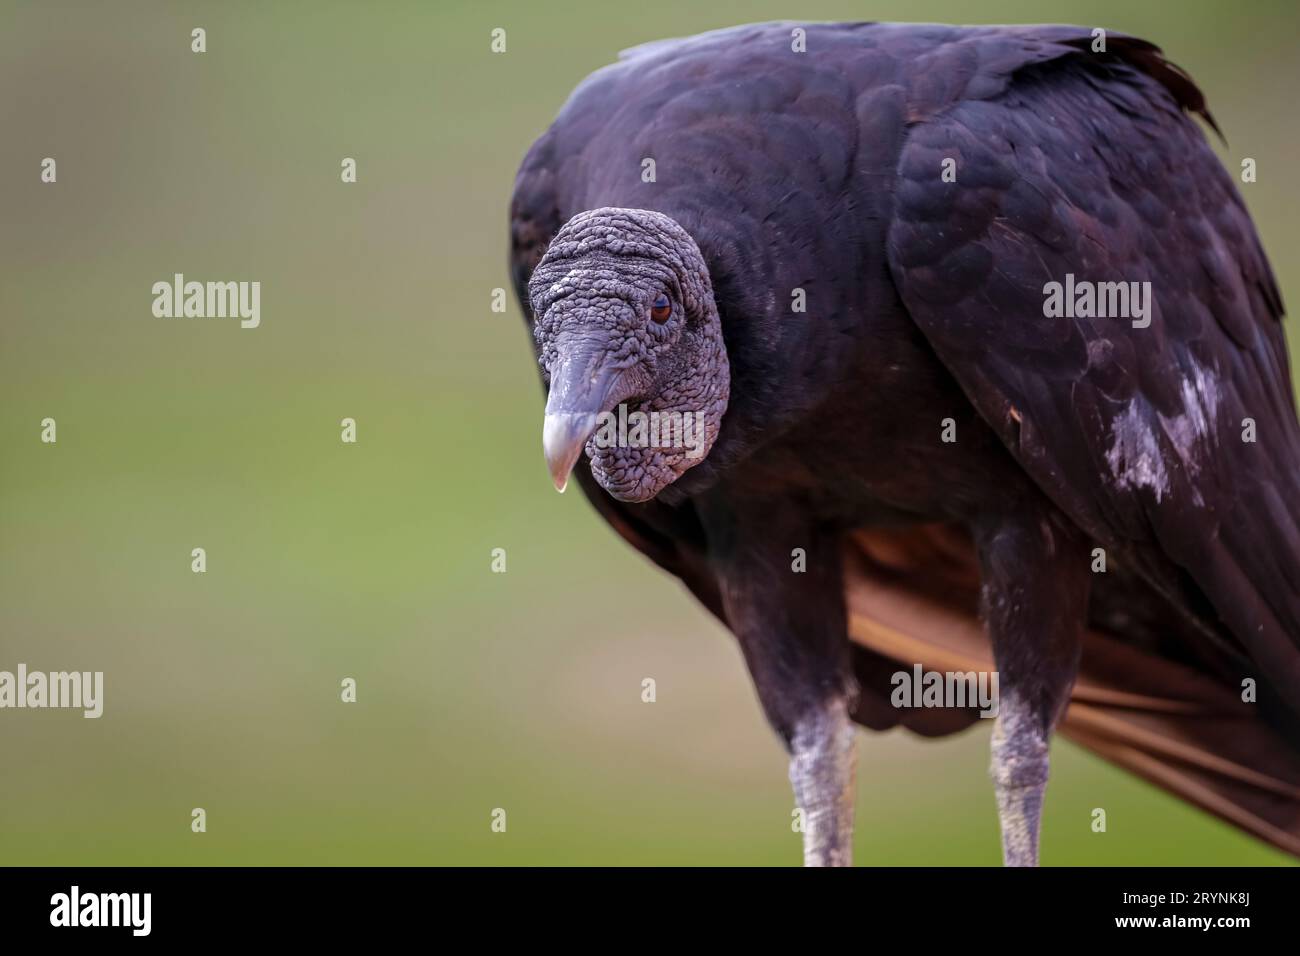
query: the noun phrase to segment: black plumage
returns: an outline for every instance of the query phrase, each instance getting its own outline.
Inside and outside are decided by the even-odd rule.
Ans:
[[[1009,703],[993,759],[1009,861],[1034,860],[1046,738],[1074,693],[1063,727],[1097,751],[1290,851],[1300,853],[1300,472],[1300,445],[1275,280],[1238,193],[1188,111],[1211,121],[1197,87],[1147,42],[1111,33],[1102,52],[1087,28],[839,24],[806,27],[806,53],[792,50],[792,24],[760,24],[638,47],[582,83],[522,163],[511,207],[511,273],[530,322],[528,281],[554,236],[575,214],[608,207],[665,213],[693,238],[707,266],[730,367],[730,403],[709,456],[646,502],[616,501],[579,465],[576,476],[597,510],[634,545],[676,576],[737,633],[768,716],[796,757],[821,762],[837,746],[810,715],[841,695],[858,723],[946,734],[975,720],[969,710],[913,711],[889,706],[890,674],[911,664],[974,666],[995,656]],[[1046,283],[1150,282],[1150,322],[1043,315]],[[834,795],[823,784],[844,769],[806,773],[832,841],[809,861],[842,861]],[[790,574],[791,549],[807,551],[808,574]],[[1241,704],[1244,680],[1259,683],[1259,706]],[[792,290],[803,290],[808,311],[791,312]],[[1097,547],[1109,560],[1106,574],[1092,569]],[[654,182],[643,181],[644,159],[654,159]],[[969,626],[979,612],[989,636]]]

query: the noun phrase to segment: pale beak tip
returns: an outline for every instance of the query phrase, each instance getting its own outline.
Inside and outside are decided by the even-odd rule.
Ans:
[[[544,420],[543,445],[547,464],[555,487],[560,494],[565,491],[574,466],[582,454],[586,440],[596,425],[598,417],[592,413],[548,413]]]

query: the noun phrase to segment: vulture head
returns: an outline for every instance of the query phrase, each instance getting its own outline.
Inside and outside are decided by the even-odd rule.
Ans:
[[[695,240],[671,217],[648,210],[607,207],[577,214],[559,230],[529,280],[529,297],[536,321],[534,331],[549,388],[543,432],[544,451],[555,486],[563,492],[573,466],[585,449],[596,481],[613,497],[628,502],[648,501],[704,458],[717,438],[729,397],[730,371],[708,269]]]

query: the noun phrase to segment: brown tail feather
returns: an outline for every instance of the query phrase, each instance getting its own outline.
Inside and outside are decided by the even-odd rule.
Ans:
[[[1087,632],[1078,680],[1059,732],[1106,759],[1279,848],[1300,857],[1300,751],[1265,722],[1258,706],[1242,702],[1234,689],[1187,666],[1129,646],[1105,634]],[[942,528],[928,528],[919,533],[858,535],[846,558],[850,634],[854,641],[908,669],[917,663],[928,670],[968,672],[993,669],[991,648],[972,608],[973,565],[956,536]]]

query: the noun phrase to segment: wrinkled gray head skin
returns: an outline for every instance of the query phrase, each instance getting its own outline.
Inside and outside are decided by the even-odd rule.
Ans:
[[[574,464],[585,448],[595,479],[614,498],[631,502],[648,501],[706,456],[717,437],[729,398],[730,373],[708,270],[696,242],[672,218],[653,211],[606,207],[578,214],[560,229],[531,277],[528,293],[536,321],[534,333],[550,386],[542,441],[553,479],[561,491]],[[666,423],[682,412],[696,429],[689,448],[680,441],[608,443],[598,440],[601,423],[625,404],[626,412],[659,413],[656,419]],[[663,304],[665,297],[672,310],[663,323]]]

